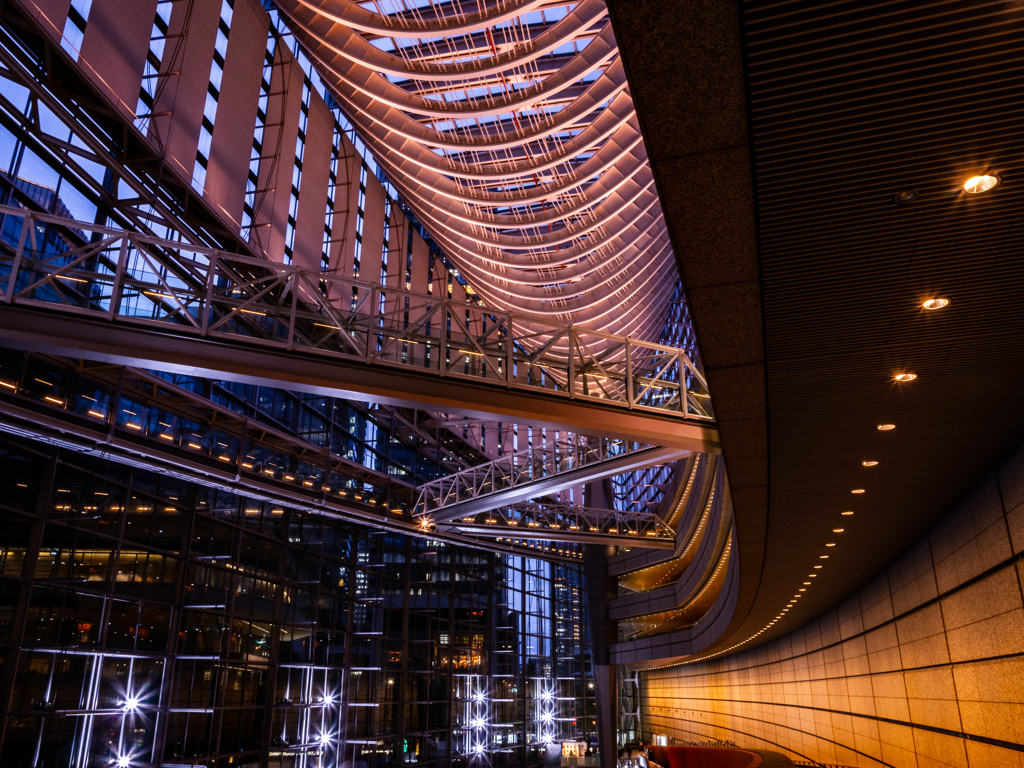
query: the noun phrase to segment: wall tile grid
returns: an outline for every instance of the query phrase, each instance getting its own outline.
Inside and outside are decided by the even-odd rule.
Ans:
[[[1022,594],[1024,538],[1024,451],[1022,447],[923,539],[877,579],[839,606],[794,633],[746,653],[702,665],[685,665],[644,674],[642,690],[645,739],[658,734],[685,741],[709,738],[735,741],[739,747],[772,749],[796,759],[845,766],[1024,768],[1024,600]]]

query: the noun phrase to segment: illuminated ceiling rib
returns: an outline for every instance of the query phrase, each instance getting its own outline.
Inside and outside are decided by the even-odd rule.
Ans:
[[[677,281],[675,261],[604,1],[499,0],[491,1],[376,0],[359,4],[348,0],[279,0],[279,4],[394,184],[402,191],[425,225],[479,293],[496,306],[642,338],[656,338],[663,329],[665,308]]]

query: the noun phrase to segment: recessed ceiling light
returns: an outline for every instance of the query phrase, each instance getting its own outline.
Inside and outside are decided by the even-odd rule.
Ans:
[[[819,556],[819,559],[827,559],[830,557],[827,555],[823,555]]]
[[[863,494],[865,493],[865,489],[852,489],[851,492],[853,494]]]
[[[837,545],[834,543],[826,543],[825,547],[833,547]]]
[[[918,191],[914,189],[904,189],[894,195],[893,200],[897,203],[904,204],[912,202],[918,199],[919,195]]]
[[[875,428],[879,431],[890,431],[896,428],[896,424],[880,424]]]
[[[803,582],[804,585],[809,585],[812,583],[808,581],[809,582]]]
[[[833,531],[835,533],[840,533],[844,532],[845,529],[843,528],[834,528]]]
[[[812,567],[815,569],[820,569],[824,566],[820,565],[816,565]],[[813,573],[812,575],[814,575]]]
[[[812,578],[817,576],[817,574],[812,574],[814,573],[810,574],[808,576]],[[819,568],[821,566],[814,566],[815,568]]]
[[[948,298],[933,298],[927,300],[921,305],[924,310],[935,310],[943,308],[949,305],[950,301]]]
[[[880,463],[876,460],[867,460],[861,462],[863,467],[873,467],[878,465]]]
[[[906,372],[898,374],[894,377],[895,381],[900,382],[909,382],[915,380],[919,376],[915,373]]]
[[[844,516],[850,516],[854,514],[855,513],[851,510],[847,511],[843,511],[841,514]]]
[[[979,175],[971,177],[964,182],[963,187],[964,191],[969,194],[980,194],[989,191],[999,185],[1001,179],[993,173],[984,173]]]

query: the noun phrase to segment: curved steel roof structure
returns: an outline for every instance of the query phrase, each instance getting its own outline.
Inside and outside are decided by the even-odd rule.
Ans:
[[[605,331],[651,339],[662,333],[667,303],[678,281],[675,260],[604,0],[512,0],[434,3],[429,0],[376,0],[362,4],[347,0],[279,0],[279,5],[388,174],[428,229],[481,295],[498,306]]]

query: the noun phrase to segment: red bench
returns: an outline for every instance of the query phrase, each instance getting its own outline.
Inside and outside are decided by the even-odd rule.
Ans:
[[[664,768],[754,768],[762,763],[762,758],[759,754],[739,749],[704,747],[662,746],[650,746],[650,755],[652,760]]]

